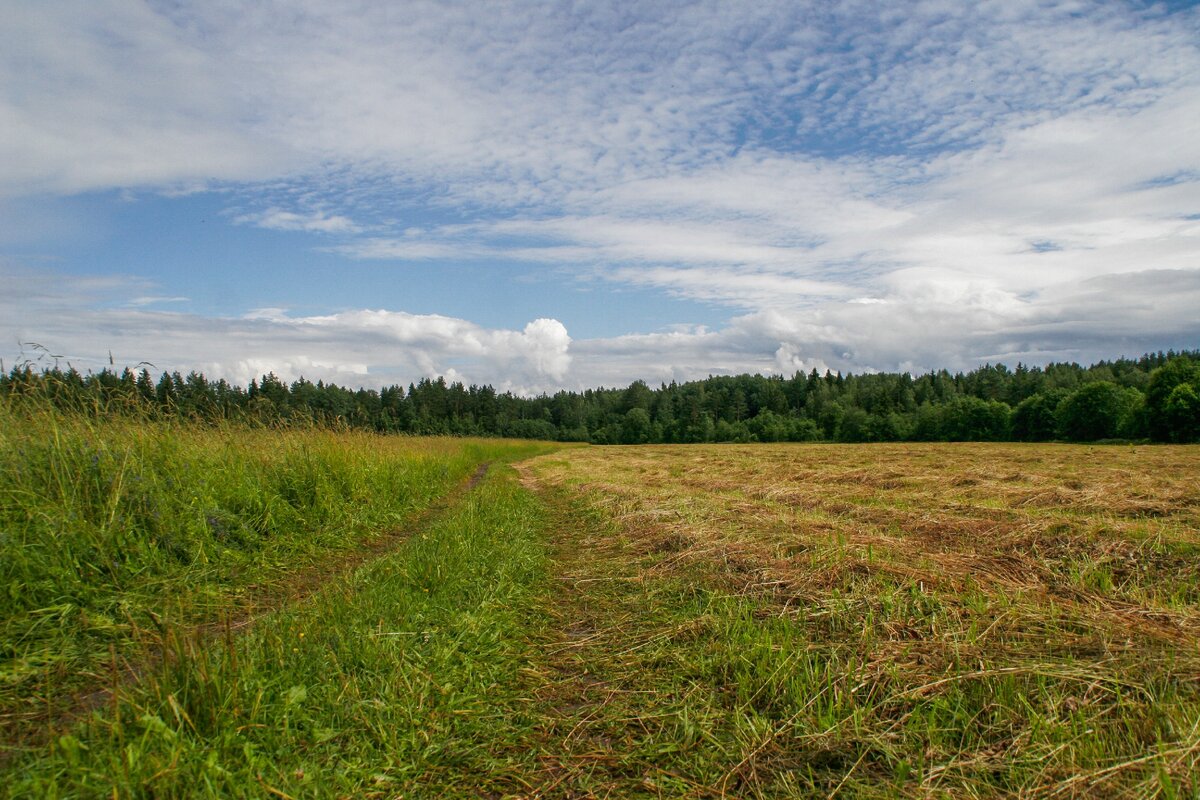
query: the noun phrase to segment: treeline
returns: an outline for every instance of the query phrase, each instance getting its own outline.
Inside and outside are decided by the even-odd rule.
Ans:
[[[1068,362],[1039,367],[987,365],[966,373],[932,372],[915,377],[906,373],[850,374],[810,372],[789,377],[752,375],[720,376],[652,389],[640,380],[623,389],[596,389],[526,398],[484,387],[429,378],[408,386],[353,390],[303,378],[289,384],[269,373],[244,388],[198,374],[163,373],[156,381],[146,369],[81,374],[73,368],[38,369],[27,363],[0,375],[0,396],[37,398],[61,408],[96,414],[138,413],[206,421],[235,420],[267,425],[330,424],[395,433],[497,436],[613,444],[784,441],[1092,441],[1112,439],[1200,442],[1200,350],[1161,353],[1082,366]]]

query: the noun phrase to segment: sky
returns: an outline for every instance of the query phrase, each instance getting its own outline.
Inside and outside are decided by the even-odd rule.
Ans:
[[[525,394],[743,373],[910,371],[1105,359],[1200,345],[1200,11],[1195,4],[1034,0],[895,2],[456,2],[4,0],[0,38],[0,357],[7,369],[24,361],[88,369],[140,364],[245,383],[265,372],[370,388],[438,376]]]

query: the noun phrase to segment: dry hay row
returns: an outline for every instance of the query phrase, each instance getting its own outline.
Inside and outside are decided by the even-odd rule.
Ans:
[[[778,529],[778,519],[770,510],[751,504],[723,508],[720,515],[705,516],[702,509],[656,505],[665,498],[639,496],[644,488],[604,482],[592,482],[574,487],[595,508],[609,518],[646,554],[673,554],[649,568],[656,574],[680,570],[683,566],[718,569],[723,589],[736,594],[763,593],[765,587],[794,610],[802,599],[806,607],[818,606],[831,590],[854,591],[855,585],[882,578],[899,585],[937,592],[944,603],[967,591],[1019,599],[1030,606],[1027,623],[1042,615],[1048,605],[1104,640],[1151,639],[1188,645],[1200,639],[1200,615],[1193,609],[1168,608],[1109,597],[1074,586],[1052,567],[1082,553],[1128,563],[1145,550],[1125,540],[1082,537],[1071,540],[1046,535],[1047,522],[1024,519],[1017,524],[997,525],[993,519],[943,520],[927,512],[896,511],[888,526],[902,535],[892,535],[875,526],[887,519],[885,510],[875,508],[850,514],[852,525],[806,531],[803,526],[792,528],[791,557],[779,557],[780,541],[759,535],[765,530]],[[1057,560],[1044,550],[1047,541],[1062,554]],[[956,522],[967,528],[957,536],[946,535]],[[986,543],[987,553],[974,549]],[[949,542],[967,549],[950,549]]]

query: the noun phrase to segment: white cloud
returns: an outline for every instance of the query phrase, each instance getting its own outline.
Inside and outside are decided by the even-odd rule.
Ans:
[[[969,365],[984,358],[1090,358],[1195,342],[1200,239],[1200,13],[1097,2],[929,3],[793,3],[528,6],[298,2],[282,20],[278,8],[218,2],[185,6],[109,1],[14,5],[0,34],[0,198],[134,186],[164,190],[233,183],[241,194],[231,222],[335,236],[321,246],[346,257],[406,261],[498,259],[531,263],[588,281],[652,290],[729,308],[730,320],[718,330],[679,330],[573,343],[552,319],[501,332],[444,317],[364,310],[296,318],[278,309],[239,320],[96,310],[101,284],[74,284],[66,323],[21,312],[22,328],[57,330],[71,343],[166,325],[180,363],[198,363],[206,345],[223,351],[216,364],[243,374],[266,359],[357,375],[448,372],[523,388],[812,365],[859,369]],[[413,207],[455,211],[460,225],[411,224]],[[25,282],[16,294],[50,315],[47,293]],[[126,286],[136,305],[159,290]],[[263,350],[238,358],[239,336]]]
[[[767,310],[735,317],[721,330],[680,331],[579,341],[572,346],[577,375],[590,375],[592,384],[623,385],[636,377],[666,381],[754,371],[781,374],[827,368],[857,371],[892,370],[969,369],[985,361],[1042,365],[1049,361],[1092,361],[1178,345],[1177,341],[1200,341],[1200,271],[1154,270],[1092,279],[1080,286],[1062,283],[1026,299],[998,294],[988,287],[960,284],[956,292],[923,292],[916,282],[904,300],[869,304],[833,303],[798,312]]]
[[[38,342],[62,356],[61,361],[83,370],[107,367],[110,350],[120,365],[148,362],[163,370],[199,370],[213,378],[223,377],[243,385],[271,370],[288,382],[302,376],[355,386],[403,383],[443,375],[527,394],[551,390],[566,381],[572,363],[571,340],[565,327],[555,319],[536,319],[519,330],[491,329],[457,318],[380,310],[358,310],[318,316],[293,316],[284,309],[257,309],[240,318],[210,317],[105,304],[147,287],[141,282],[118,278],[101,281],[54,275],[54,286],[41,286],[39,276],[0,266],[0,277],[17,291],[0,294],[0,337],[8,365],[34,354],[27,345],[21,353],[18,342]]]
[[[143,307],[164,304],[171,304],[189,302],[190,298],[182,296],[141,295],[128,299],[127,305],[133,307]]]
[[[534,366],[537,372],[557,382],[562,382],[566,377],[571,361],[569,351],[571,340],[564,325],[555,319],[540,318],[529,323],[519,337],[510,337],[514,350],[522,353],[524,359]]]
[[[301,231],[321,233],[355,233],[362,229],[350,219],[343,215],[326,213],[319,211],[300,213],[284,210],[277,207],[271,207],[264,211],[236,216],[234,222],[242,224],[250,224],[267,229],[285,231]]]
[[[0,196],[74,192],[132,186],[163,186],[183,182],[258,179],[268,177],[292,163],[285,150],[254,132],[253,110],[230,89],[237,85],[236,68],[190,40],[172,22],[146,4],[132,0],[50,3],[23,0],[6,5],[0,43]]]
[[[433,184],[439,193],[501,205],[564,201],[693,167],[723,164],[736,149],[777,153],[781,168],[803,150],[867,152],[984,143],[1036,116],[1140,108],[1197,73],[1195,13],[1164,19],[1113,4],[1088,3],[1084,14],[1067,4],[912,5],[902,12],[874,2],[846,2],[833,9],[812,3],[768,2],[724,8],[676,4],[620,9],[603,2],[535,9],[522,4],[366,6],[348,2],[296,2],[282,19],[278,9],[240,4],[150,5],[132,0],[18,4],[5,15],[0,108],[6,122],[0,187],[60,190],[198,180],[246,180],[353,169],[352,184],[368,173]]]
[[[1149,270],[1056,285],[1023,298],[986,285],[935,275],[903,281],[903,298],[869,303],[826,302],[803,310],[769,309],[733,317],[724,327],[681,326],[659,332],[574,341],[559,320],[536,319],[519,330],[486,328],[458,318],[383,310],[356,310],[316,316],[294,316],[284,309],[259,309],[241,318],[215,318],[105,305],[104,299],[128,296],[132,283],[119,279],[94,280],[58,276],[52,291],[35,276],[4,269],[4,281],[17,291],[0,296],[0,340],[10,343],[5,363],[14,363],[15,343],[33,341],[47,346],[80,369],[105,367],[110,349],[119,363],[152,362],[159,369],[197,370],[243,384],[270,370],[289,381],[301,376],[354,386],[405,383],[436,375],[528,394],[568,387],[623,386],[634,380],[678,381],[750,371],[788,374],[812,369],[875,370],[968,369],[984,359],[1012,364],[1067,360],[1087,361],[1171,346],[1178,336],[1200,341],[1200,272],[1184,270]]]

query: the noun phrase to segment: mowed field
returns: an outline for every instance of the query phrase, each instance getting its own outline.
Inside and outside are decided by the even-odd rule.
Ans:
[[[3,605],[0,797],[104,797],[1195,797],[1200,786],[1200,447],[949,444],[583,447],[296,432],[134,426],[40,417],[6,428],[2,480],[8,598]]]
[[[524,467],[530,484],[550,487],[602,523],[564,562],[575,569],[579,608],[598,607],[583,582],[609,586],[606,612],[591,615],[581,641],[604,666],[602,688],[591,693],[620,708],[621,725],[582,722],[578,737],[596,727],[600,740],[679,740],[679,725],[692,730],[674,775],[701,779],[672,781],[670,791],[764,796],[1200,797],[1200,448],[932,444],[860,446],[819,445],[596,448],[540,457]]]

